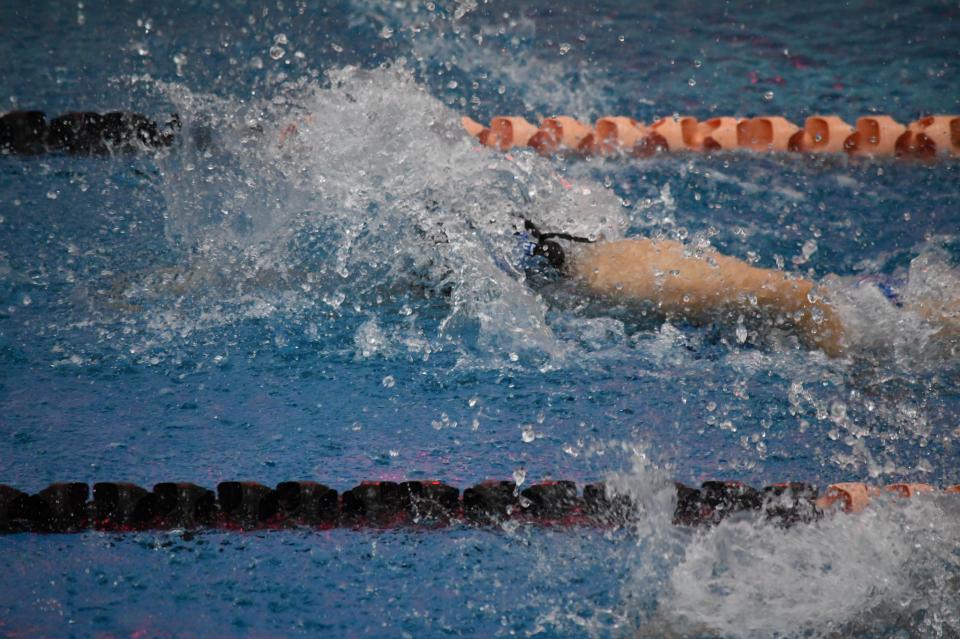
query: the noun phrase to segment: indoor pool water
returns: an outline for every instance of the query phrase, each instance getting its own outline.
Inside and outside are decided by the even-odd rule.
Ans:
[[[462,488],[487,478],[611,480],[632,493],[644,511],[637,524],[618,529],[524,525],[250,532],[0,535],[0,636],[9,637],[680,637],[960,637],[960,510],[926,500],[880,503],[866,512],[788,529],[740,521],[701,531],[672,526],[672,480],[736,479],[757,486],[791,479],[823,486],[834,481],[960,483],[960,355],[915,321],[883,325],[886,347],[835,360],[801,348],[791,336],[653,322],[628,309],[585,299],[561,284],[532,284],[510,264],[519,219],[575,233],[662,236],[819,279],[830,274],[909,277],[913,287],[960,288],[960,164],[731,153],[600,160],[569,160],[483,150],[458,127],[461,114],[480,120],[503,114],[637,117],[781,114],[797,122],[816,112],[847,118],[885,112],[906,123],[924,114],[960,112],[960,8],[955,1],[814,3],[365,1],[313,2],[9,2],[0,3],[0,110],[136,110],[162,121],[177,112],[184,127],[170,150],[117,157],[0,156],[0,482],[34,492],[55,481],[195,482],[317,480],[343,491],[365,479],[436,478]],[[291,122],[299,133],[278,142]]]

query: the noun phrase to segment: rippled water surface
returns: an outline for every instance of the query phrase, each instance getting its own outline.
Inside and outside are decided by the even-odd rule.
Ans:
[[[618,112],[647,121],[677,112],[696,116],[836,113],[849,120],[878,111],[907,122],[923,114],[958,112],[960,10],[955,2],[766,5],[691,3],[334,2],[212,3],[5,3],[0,9],[3,108],[138,110],[162,120],[178,112],[184,131],[170,151],[133,157],[0,157],[0,482],[35,491],[57,480],[136,482],[317,479],[342,491],[363,479],[436,478],[463,487],[488,477],[612,479],[634,493],[646,513],[630,530],[520,528],[250,533],[0,536],[0,636],[503,636],[582,637],[958,636],[960,629],[960,511],[948,502],[885,503],[866,513],[787,531],[740,522],[697,533],[672,527],[671,480],[737,479],[756,485],[786,480],[960,483],[960,355],[909,318],[879,327],[887,347],[838,361],[801,349],[787,336],[648,322],[629,309],[596,304],[557,282],[532,286],[510,260],[519,219],[580,234],[664,236],[810,276],[909,275],[912,286],[957,290],[960,255],[958,165],[731,154],[571,162],[478,149],[459,129],[459,116],[572,114],[586,120]],[[290,122],[299,132],[279,142]]]

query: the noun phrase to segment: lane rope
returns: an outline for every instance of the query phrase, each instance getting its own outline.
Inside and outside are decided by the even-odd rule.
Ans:
[[[649,125],[627,116],[604,116],[591,126],[569,116],[546,117],[538,127],[519,116],[496,116],[486,126],[464,115],[460,122],[467,133],[485,146],[502,150],[529,147],[544,155],[556,155],[648,157],[662,152],[710,152],[743,149],[758,152],[774,152],[908,158],[929,160],[946,157],[960,157],[960,115],[931,115],[903,125],[887,115],[860,116],[852,126],[836,115],[817,115],[806,118],[803,128],[778,115],[739,119],[725,115],[701,121],[691,116],[664,117]],[[48,120],[43,111],[15,111],[0,115],[0,153],[27,156],[54,152],[72,155],[103,155],[169,147],[181,131],[182,121],[176,113],[161,123],[141,113],[126,111],[99,112],[71,111]],[[297,132],[297,124],[290,124],[280,133],[279,146]]]
[[[224,481],[213,490],[188,482],[162,482],[149,490],[129,482],[102,482],[93,484],[92,500],[88,483],[57,482],[32,495],[0,483],[0,533],[47,533],[78,532],[90,529],[117,532],[182,529],[252,530],[294,527],[334,528],[341,527],[445,526],[454,523],[490,525],[507,521],[554,526],[623,526],[644,516],[634,499],[603,482],[586,484],[581,492],[573,481],[544,481],[522,489],[513,481],[489,480],[462,490],[436,480],[366,481],[342,493],[314,481],[287,481],[272,488],[252,481]],[[683,526],[710,526],[737,515],[781,526],[810,523],[837,512],[857,514],[867,509],[879,496],[948,500],[960,507],[960,484],[940,490],[927,484],[903,483],[877,486],[854,482],[832,484],[821,493],[816,486],[799,482],[775,484],[759,489],[734,481],[705,481],[698,489],[675,482],[676,504],[672,523]]]
[[[170,146],[181,127],[180,117],[174,113],[166,123],[160,124],[140,113],[125,111],[115,111],[104,113],[81,111],[65,113],[48,121],[43,111],[13,111],[0,116],[0,153],[31,156],[47,153],[63,153],[73,155],[106,155],[116,153],[131,153],[147,148],[158,148]]]
[[[940,157],[960,157],[960,115],[931,115],[905,125],[886,115],[860,116],[852,126],[836,115],[817,115],[808,117],[802,128],[779,115],[748,118],[715,117],[702,121],[690,116],[664,117],[649,125],[627,116],[602,116],[591,126],[568,116],[547,117],[537,126],[518,116],[496,116],[486,126],[466,116],[460,120],[464,130],[483,145],[503,151],[528,146],[542,155],[607,156],[647,157],[664,152],[706,152],[742,150],[765,152],[816,154],[845,153],[850,156],[893,157],[931,160]]]

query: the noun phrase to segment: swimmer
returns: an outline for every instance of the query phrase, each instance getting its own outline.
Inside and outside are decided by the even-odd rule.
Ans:
[[[562,233],[542,233],[530,222],[525,223],[525,253],[544,260],[559,273],[572,279],[594,297],[639,304],[649,308],[665,320],[704,324],[712,322],[761,324],[791,331],[807,349],[820,349],[829,357],[842,357],[865,340],[858,334],[869,331],[868,323],[883,324],[868,311],[860,308],[872,294],[875,303],[913,312],[936,328],[941,337],[956,340],[960,335],[960,299],[955,288],[946,292],[949,301],[942,302],[910,296],[901,300],[890,281],[861,278],[839,285],[844,278],[830,277],[819,283],[787,272],[756,267],[711,249],[697,253],[677,241],[636,238],[596,242]],[[556,240],[565,240],[570,243],[567,250]]]

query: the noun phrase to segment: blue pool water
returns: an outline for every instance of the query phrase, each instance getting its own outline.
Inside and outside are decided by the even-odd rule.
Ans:
[[[786,480],[959,483],[960,356],[916,321],[884,326],[890,348],[838,361],[799,349],[788,336],[749,334],[741,345],[733,329],[650,324],[627,309],[592,304],[558,284],[532,289],[509,266],[512,226],[520,216],[577,232],[662,236],[709,244],[730,255],[811,275],[910,275],[914,286],[957,287],[960,165],[747,155],[570,162],[479,150],[456,128],[459,114],[594,117],[621,112],[647,121],[677,112],[696,116],[836,113],[850,120],[877,111],[907,122],[923,114],[959,112],[960,8],[949,2],[706,6],[694,2],[614,3],[335,2],[215,3],[7,3],[0,7],[3,108],[139,110],[158,118],[179,112],[185,132],[170,151],[136,158],[0,157],[0,482],[35,491],[54,481],[191,481],[316,479],[343,491],[363,479],[436,478],[461,487],[489,477],[608,479],[633,492],[645,512],[629,530],[535,528],[236,533],[0,536],[0,636],[108,637],[443,636],[956,636],[960,631],[960,514],[934,503],[884,504],[869,513],[787,531],[739,522],[696,533],[672,527],[669,480],[737,479],[756,485]],[[276,141],[289,122],[300,122],[301,134],[282,146]]]

